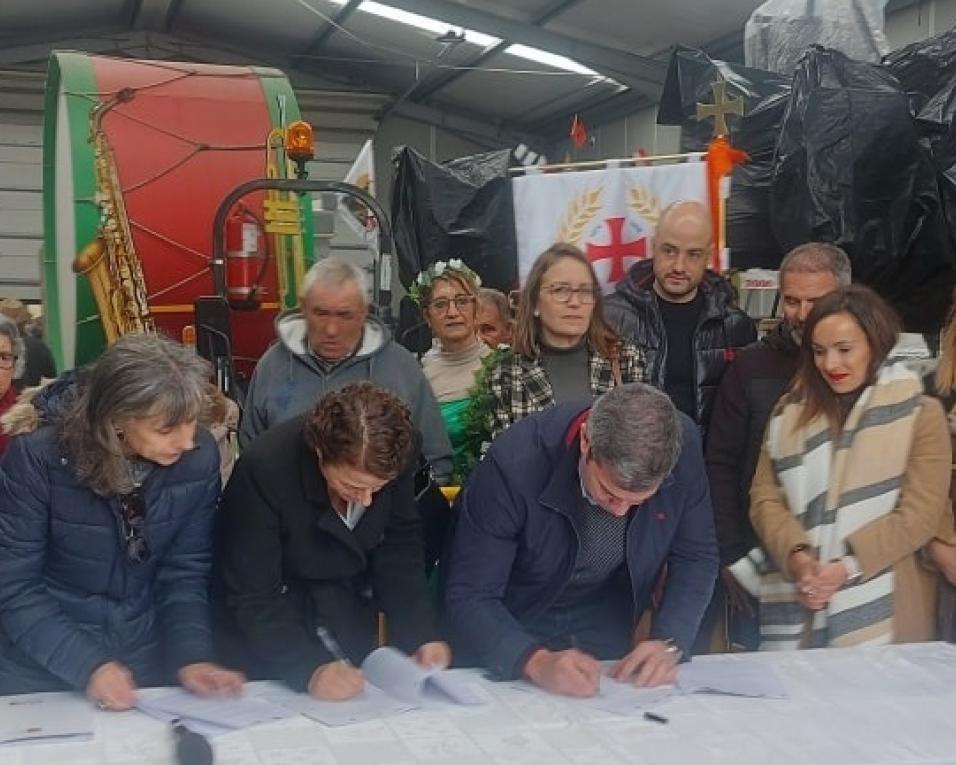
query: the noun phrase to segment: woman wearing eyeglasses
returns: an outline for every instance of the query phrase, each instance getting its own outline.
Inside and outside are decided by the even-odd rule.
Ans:
[[[521,294],[514,331],[512,351],[501,356],[489,370],[486,383],[491,397],[491,436],[496,435],[523,417],[561,403],[590,399],[622,383],[644,382],[644,365],[642,355],[636,347],[620,339],[603,319],[601,293],[592,265],[584,253],[572,245],[556,244],[539,256],[529,274]]]
[[[12,383],[14,379],[18,377],[23,365],[23,343],[16,323],[7,317],[0,314],[0,416],[4,415],[15,403],[17,395]],[[0,458],[7,449],[8,437],[0,427]]]
[[[478,338],[476,326],[480,279],[471,269],[460,260],[453,259],[447,262],[438,261],[420,274],[411,290],[411,296],[421,306],[424,319],[439,345],[422,358],[423,371],[438,401],[444,423],[453,447],[455,460],[455,479],[460,482],[468,473],[468,459],[464,452],[467,433],[464,416],[469,404],[469,397],[483,360],[492,351]]]
[[[83,375],[80,385],[71,377],[52,383],[34,403],[43,410],[45,424],[30,434],[14,437],[0,466],[0,695],[71,689],[82,691],[103,709],[124,710],[135,705],[137,687],[168,684],[172,679],[199,695],[233,694],[241,690],[243,676],[212,663],[212,644],[207,601],[208,571],[211,563],[213,520],[220,490],[219,453],[212,437],[197,425],[207,405],[208,364],[188,349],[158,335],[126,335],[109,348]]]

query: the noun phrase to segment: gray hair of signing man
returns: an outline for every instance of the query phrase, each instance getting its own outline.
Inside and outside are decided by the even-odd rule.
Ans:
[[[0,314],[0,335],[4,335],[9,339],[12,352],[15,358],[12,374],[12,379],[16,380],[23,376],[25,364],[25,350],[24,343],[16,322],[5,315]]]
[[[361,297],[363,303],[367,303],[369,287],[368,276],[364,270],[352,263],[333,257],[326,257],[313,264],[304,275],[299,292],[299,301],[304,301],[314,286],[318,284],[330,287],[338,287],[348,282],[354,283]]]
[[[591,410],[587,423],[592,458],[613,472],[620,487],[630,492],[643,492],[656,488],[672,471],[680,456],[682,445],[682,431],[680,419],[676,409],[666,394],[644,383],[631,383],[616,387],[596,400]]]
[[[132,421],[161,416],[165,426],[170,427],[197,420],[205,421],[208,415],[211,369],[209,363],[190,349],[160,335],[135,333],[122,337],[106,350],[83,374],[78,396],[60,424],[59,439],[78,481],[101,496],[114,496],[129,493],[134,487],[124,450],[122,429]]]
[[[795,247],[785,256],[781,262],[779,270],[779,279],[781,283],[787,273],[831,273],[836,280],[839,287],[845,287],[851,284],[852,277],[850,260],[845,251],[839,247],[828,243],[818,242],[810,242]]]

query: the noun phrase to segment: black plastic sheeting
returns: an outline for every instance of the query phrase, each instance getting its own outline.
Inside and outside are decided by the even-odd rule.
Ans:
[[[956,258],[956,138],[953,127],[956,104],[956,37],[946,35],[891,55],[887,66],[856,62],[835,51],[812,47],[804,56],[790,84],[775,74],[710,60],[703,52],[681,49],[674,54],[658,122],[683,125],[683,149],[701,150],[710,138],[710,127],[696,122],[696,102],[711,102],[710,83],[719,76],[728,81],[728,93],[746,98],[745,117],[731,119],[731,144],[750,153],[753,162],[735,171],[728,209],[728,242],[734,267],[776,267],[786,250],[811,240],[834,242],[847,250],[853,264],[854,279],[872,286],[895,305],[909,331],[936,332],[944,316],[954,278]],[[893,73],[903,71],[903,79],[931,82],[932,92],[907,92]]]
[[[732,253],[732,266],[744,269],[753,267],[776,268],[784,254],[775,239],[770,224],[770,186],[775,143],[790,92],[790,80],[774,73],[711,59],[702,51],[679,46],[671,59],[658,114],[658,123],[681,126],[681,149],[688,152],[705,150],[713,136],[713,120],[696,121],[697,103],[713,103],[712,83],[720,78],[727,82],[727,96],[745,99],[745,116],[729,118],[731,144],[749,153],[750,161],[736,168],[732,176],[732,194],[727,205],[727,241]]]
[[[910,110],[910,100],[888,67],[855,61],[836,51],[813,48],[804,56],[795,74],[791,96],[778,138],[771,192],[771,219],[777,239],[784,251],[806,241],[821,240],[838,244],[850,254],[855,280],[870,284],[898,308],[907,327],[915,331],[935,331],[945,311],[951,286],[954,246],[946,225],[936,171],[928,145],[921,138]]]
[[[508,292],[517,280],[517,252],[511,184],[508,172],[512,154],[510,149],[474,155],[439,164],[432,162],[408,147],[398,147],[393,153],[394,180],[391,211],[395,245],[401,283],[407,288],[418,273],[435,261],[459,257],[479,275],[484,285]]]

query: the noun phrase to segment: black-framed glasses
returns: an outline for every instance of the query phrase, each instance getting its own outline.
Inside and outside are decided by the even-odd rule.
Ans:
[[[429,302],[427,306],[440,314],[446,314],[453,302],[458,312],[463,312],[475,303],[477,297],[470,295],[457,295],[452,298],[439,298]]]
[[[554,284],[543,288],[557,303],[569,303],[573,295],[578,296],[578,301],[582,304],[591,304],[595,303],[597,295],[597,287],[593,286],[585,286],[573,287],[568,284]]]
[[[145,537],[146,501],[138,487],[129,493],[120,497],[121,521],[122,533],[128,559],[133,562],[145,562],[149,556],[149,548]]]
[[[0,369],[4,369],[8,370],[13,368],[18,358],[18,356],[12,353],[6,352],[0,352]]]

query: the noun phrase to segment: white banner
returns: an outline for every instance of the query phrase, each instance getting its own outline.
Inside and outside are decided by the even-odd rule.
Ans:
[[[377,249],[377,221],[364,204],[357,198],[339,194],[338,209],[341,218],[349,228],[371,248]],[[347,183],[357,186],[377,200],[375,178],[373,144],[371,138],[365,142],[356,159],[343,180]]]
[[[651,256],[651,240],[660,212],[673,202],[680,200],[698,200],[708,205],[706,162],[697,161],[688,163],[643,167],[611,168],[553,174],[533,173],[512,179],[518,254],[519,279],[522,284],[537,257],[556,242],[568,242],[582,249],[592,262],[603,289],[608,292],[634,262]]]

